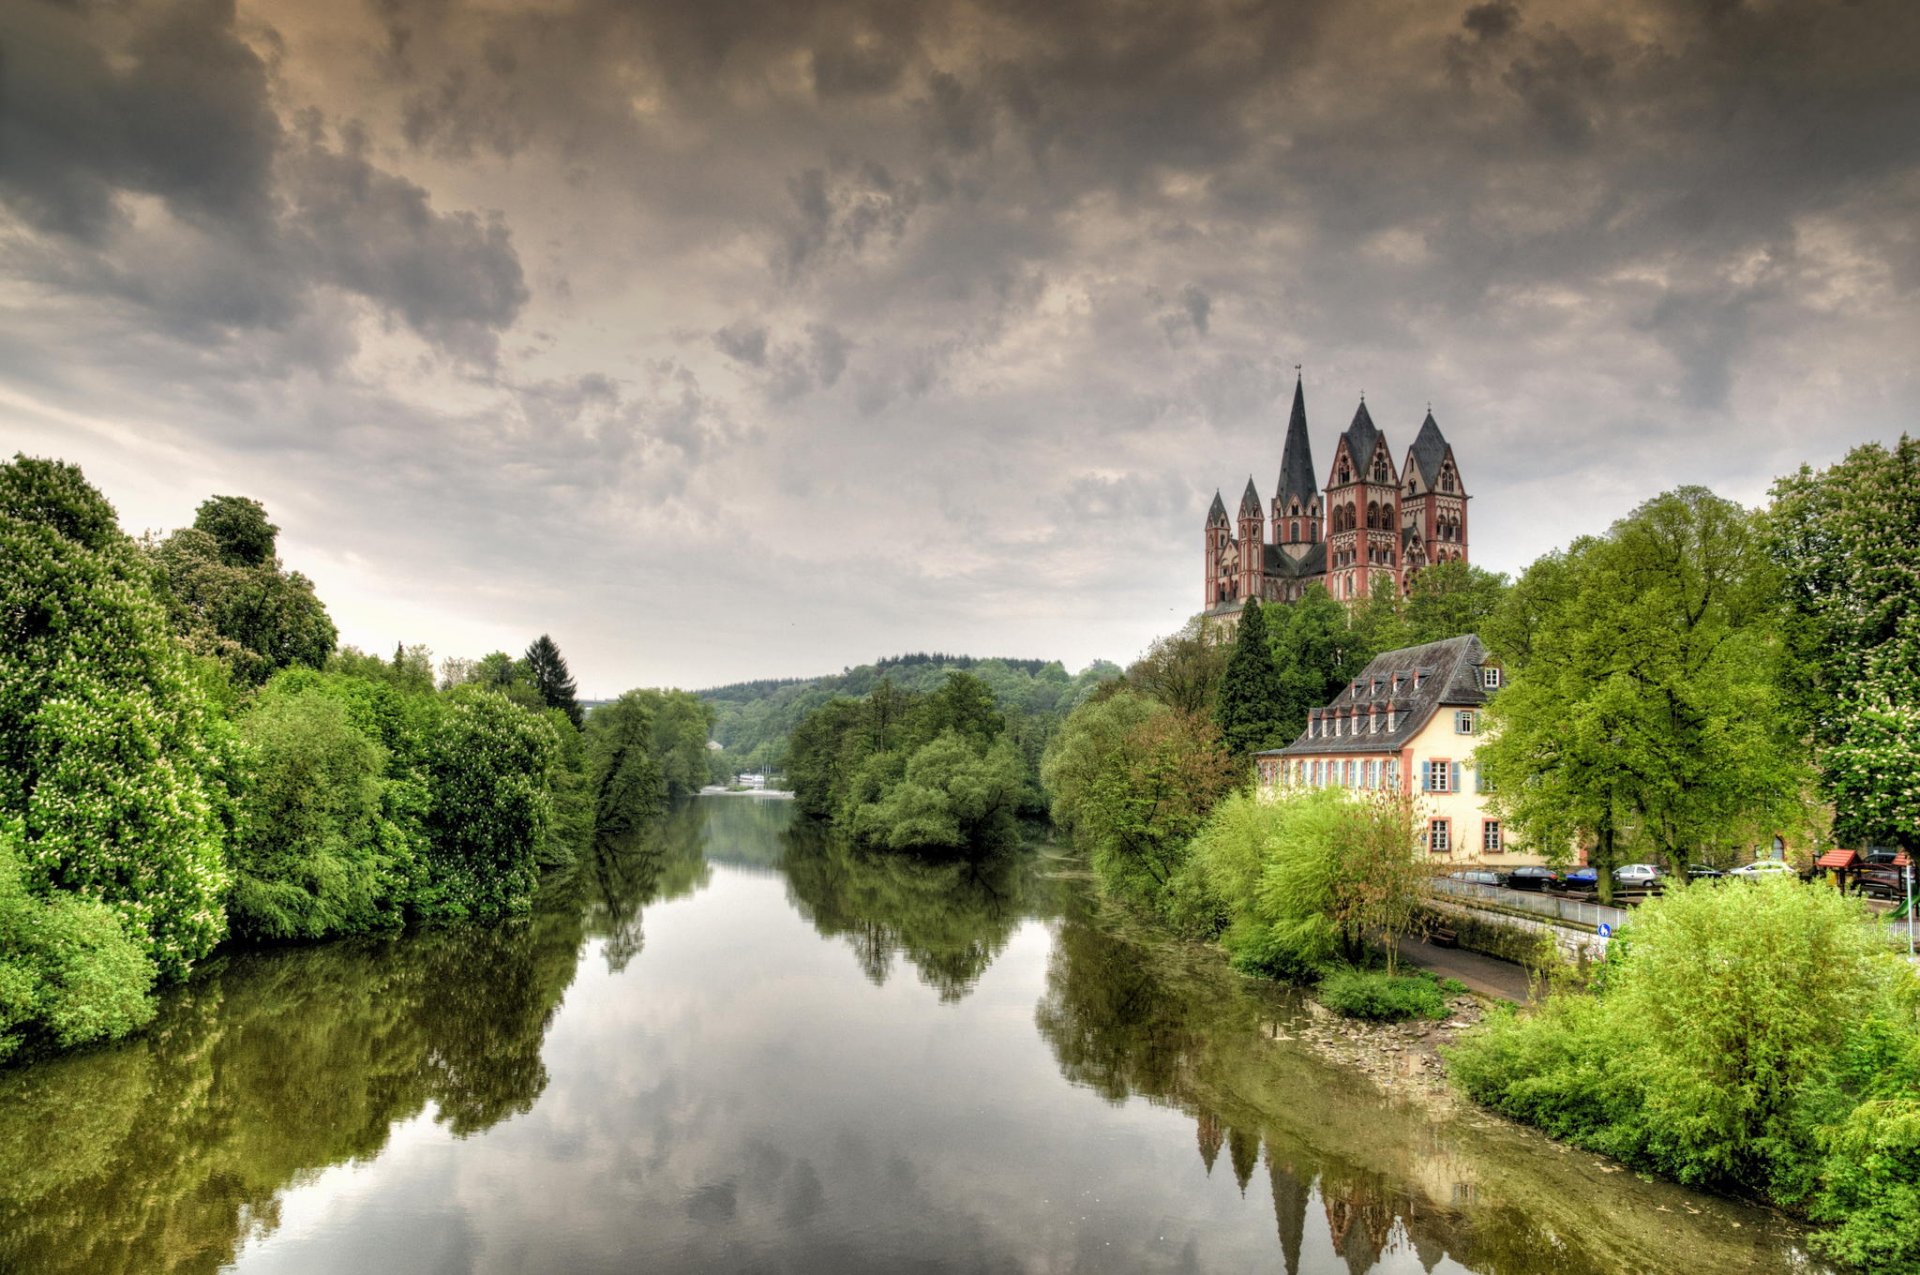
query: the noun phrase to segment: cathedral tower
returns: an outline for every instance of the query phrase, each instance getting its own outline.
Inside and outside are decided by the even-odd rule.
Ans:
[[[1349,601],[1367,596],[1377,581],[1396,589],[1401,587],[1399,476],[1385,439],[1373,422],[1363,398],[1353,419],[1337,443],[1326,491],[1327,588],[1338,600]]]
[[[1233,568],[1230,560],[1231,534],[1229,517],[1220,494],[1217,490],[1205,525],[1205,596],[1209,607],[1232,600]]]
[[[1239,567],[1236,577],[1237,596],[1242,599],[1263,597],[1264,554],[1265,542],[1264,522],[1259,494],[1250,475],[1238,512],[1238,545]]]
[[[1307,557],[1313,545],[1319,543],[1323,512],[1313,467],[1301,381],[1297,375],[1292,407],[1284,444],[1278,482],[1272,505],[1272,540],[1287,557],[1298,563]]]
[[[1402,475],[1402,515],[1405,562],[1409,572],[1430,564],[1467,560],[1467,496],[1451,449],[1429,410],[1415,441],[1408,452]]]

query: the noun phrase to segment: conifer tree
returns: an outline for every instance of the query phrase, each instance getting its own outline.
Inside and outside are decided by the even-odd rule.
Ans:
[[[524,658],[528,672],[546,707],[562,709],[578,729],[582,720],[582,712],[576,697],[576,685],[557,646],[548,634],[543,634],[527,648]]]
[[[1215,716],[1229,751],[1242,758],[1278,742],[1282,731],[1283,689],[1269,642],[1263,610],[1256,599],[1248,599],[1241,614],[1234,645],[1219,687]]]

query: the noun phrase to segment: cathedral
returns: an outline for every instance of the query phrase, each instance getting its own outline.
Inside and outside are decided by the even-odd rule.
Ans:
[[[1425,565],[1467,560],[1467,496],[1451,448],[1429,410],[1402,464],[1396,466],[1388,441],[1372,420],[1363,398],[1350,424],[1337,440],[1324,492],[1317,490],[1301,382],[1297,379],[1275,493],[1267,516],[1251,477],[1233,521],[1217,491],[1205,525],[1205,612],[1217,616],[1236,614],[1246,598],[1292,602],[1318,582],[1335,598],[1350,602],[1386,586],[1404,594],[1417,572]]]

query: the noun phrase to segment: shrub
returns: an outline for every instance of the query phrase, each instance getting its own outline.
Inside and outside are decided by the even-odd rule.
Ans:
[[[157,972],[137,941],[108,906],[59,893],[43,900],[29,894],[21,881],[17,823],[0,831],[0,1063],[33,1044],[63,1048],[116,1038],[145,1024],[155,1014],[150,992]]]
[[[1412,1018],[1443,1019],[1447,1016],[1447,991],[1437,979],[1425,973],[1390,974],[1385,971],[1345,968],[1326,974],[1318,985],[1317,996],[1321,1003],[1345,1016],[1378,1021],[1401,1021]]]

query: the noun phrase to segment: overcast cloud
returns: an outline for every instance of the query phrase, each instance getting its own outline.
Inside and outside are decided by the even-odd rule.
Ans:
[[[1473,560],[1505,571],[1689,481],[1756,503],[1775,475],[1920,422],[1920,7],[1907,0],[1181,3],[839,0],[72,2],[17,0],[0,8],[0,442],[80,462],[133,528],[182,526],[210,492],[257,496],[283,527],[282,557],[315,578],[349,642],[474,655],[552,632],[587,692],[820,672],[911,648],[1124,662],[1198,606],[1201,523],[1215,488],[1272,490],[1294,364],[1302,364],[1320,466],[1361,394],[1399,452],[1431,402],[1474,494]]]

